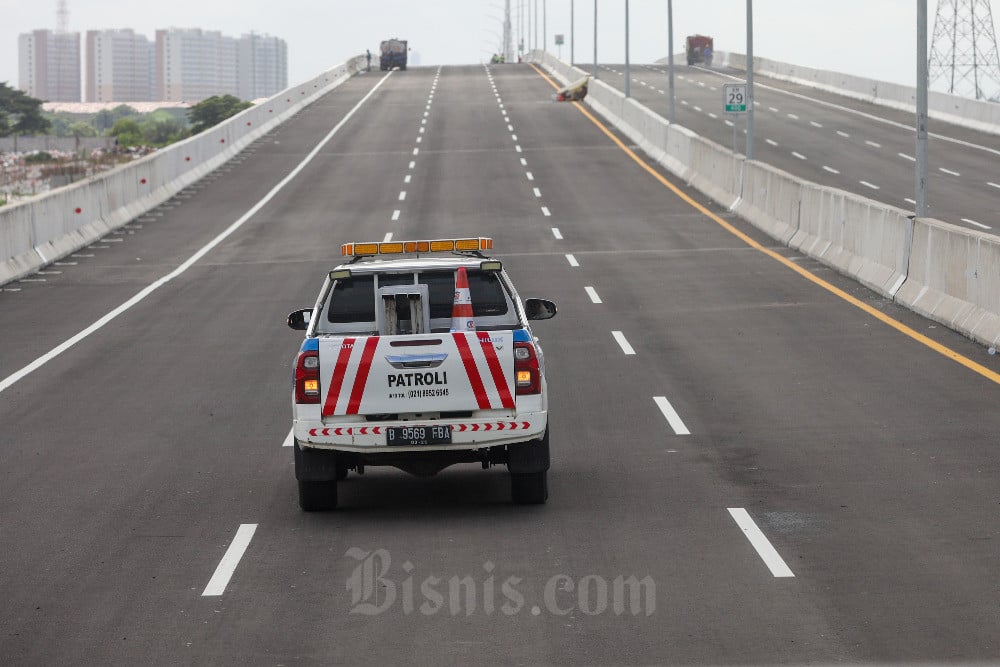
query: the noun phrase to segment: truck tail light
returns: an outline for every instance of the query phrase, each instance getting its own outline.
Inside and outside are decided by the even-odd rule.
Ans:
[[[515,380],[516,395],[531,394],[539,394],[541,390],[541,381],[539,365],[535,347],[532,343],[522,342],[516,342],[514,346]]]
[[[295,403],[300,404],[316,404],[320,402],[320,386],[319,355],[317,350],[300,352],[295,369]]]

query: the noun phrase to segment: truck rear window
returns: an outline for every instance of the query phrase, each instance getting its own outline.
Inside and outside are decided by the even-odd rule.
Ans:
[[[358,275],[336,282],[329,297],[326,312],[326,320],[333,324],[360,324],[362,329],[374,328],[377,286],[381,287],[419,282],[428,285],[430,319],[450,319],[453,307],[455,274],[451,271],[428,271],[416,274],[416,281],[413,273],[366,275]],[[493,317],[506,315],[509,311],[508,299],[498,274],[494,272],[483,272],[477,269],[468,269],[468,277],[474,317]],[[400,320],[409,320],[409,311],[399,307],[397,315]]]

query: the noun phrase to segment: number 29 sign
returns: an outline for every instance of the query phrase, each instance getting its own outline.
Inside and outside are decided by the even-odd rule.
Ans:
[[[723,84],[724,104],[724,109],[725,113],[747,113],[747,83]]]

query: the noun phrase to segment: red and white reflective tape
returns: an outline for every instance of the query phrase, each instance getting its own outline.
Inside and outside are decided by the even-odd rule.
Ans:
[[[458,433],[485,431],[483,432],[500,431],[527,430],[532,426],[529,421],[515,422],[499,422],[487,422],[448,424]],[[308,430],[309,435],[313,437],[336,435],[337,436],[346,435],[350,436],[361,435],[382,435],[383,427],[376,426],[374,427],[358,427],[316,428]],[[413,423],[419,426],[426,426],[427,424]]]

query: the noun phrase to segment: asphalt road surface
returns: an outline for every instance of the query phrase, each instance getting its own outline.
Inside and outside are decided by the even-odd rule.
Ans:
[[[755,74],[754,157],[806,180],[852,192],[911,212],[915,209],[916,157],[915,115]],[[1000,234],[1000,135],[970,130],[931,118],[928,123],[928,200],[930,216],[966,228]],[[689,67],[675,62],[675,121],[725,147],[743,154],[746,149],[746,115],[724,114],[723,84],[746,81],[745,71],[728,68]],[[669,116],[669,79],[667,65],[631,65],[630,95],[665,118]],[[625,85],[624,64],[599,65],[598,78],[623,92]],[[579,65],[591,73],[593,65]]]
[[[322,664],[938,662],[1000,660],[997,560],[1000,532],[1000,360],[966,339],[912,314],[774,242],[643,163],[573,104],[551,103],[552,85],[529,65],[428,68],[359,75],[247,149],[238,158],[114,235],[0,294],[0,664]],[[341,510],[315,515],[298,511],[289,437],[290,364],[302,338],[283,323],[290,310],[310,305],[345,241],[383,240],[488,234],[522,295],[553,298],[560,315],[534,327],[546,351],[553,464],[548,505],[513,506],[504,469],[455,466],[427,480],[374,468],[341,483]]]

